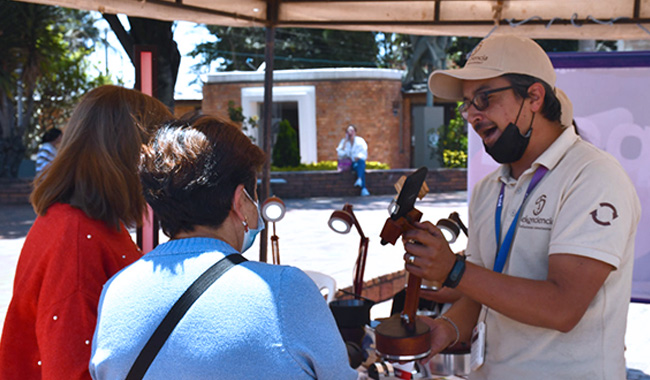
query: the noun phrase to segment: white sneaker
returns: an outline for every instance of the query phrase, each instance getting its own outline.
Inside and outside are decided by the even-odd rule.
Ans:
[[[361,196],[369,196],[370,194],[366,187],[362,188],[361,192]]]
[[[362,185],[362,183],[361,178],[358,178],[354,184],[355,187],[361,187]]]

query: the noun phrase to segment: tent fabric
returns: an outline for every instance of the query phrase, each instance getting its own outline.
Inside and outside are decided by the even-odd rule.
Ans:
[[[182,20],[205,24],[240,27],[294,27],[391,32],[422,35],[439,35],[483,37],[492,33],[513,33],[525,35],[532,38],[557,39],[650,39],[650,0],[506,0],[498,1],[476,0],[400,0],[396,1],[378,0],[202,0],[20,0],[23,1],[117,14],[168,20]]]

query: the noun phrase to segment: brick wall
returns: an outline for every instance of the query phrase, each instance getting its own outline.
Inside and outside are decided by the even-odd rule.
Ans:
[[[283,180],[287,183],[270,183],[273,194],[281,198],[337,197],[355,196],[360,194],[360,189],[353,186],[356,178],[354,172],[318,171],[312,172],[271,172],[271,180]],[[426,182],[431,192],[460,191],[467,189],[467,173],[465,169],[438,169],[427,172]],[[416,169],[392,169],[390,170],[368,170],[366,177],[367,188],[372,195],[378,195],[397,194],[394,185],[402,176],[411,174]]]
[[[337,159],[336,148],[345,134],[345,130],[349,124],[354,124],[358,130],[358,135],[364,138],[368,144],[368,160],[388,163],[391,168],[403,168],[409,166],[409,157],[404,152],[410,150],[405,148],[410,141],[406,136],[410,136],[410,132],[405,135],[404,130],[400,128],[401,82],[384,80],[348,80],[344,81],[329,81],[319,82],[316,88],[316,100],[318,135],[317,145],[319,161]],[[394,101],[396,107],[397,115],[393,113]],[[400,130],[403,134],[400,140]]]
[[[288,86],[314,86],[316,94],[317,161],[336,160],[336,147],[345,134],[345,128],[350,124],[357,126],[359,135],[367,141],[369,148],[369,160],[387,163],[393,168],[405,168],[410,166],[410,130],[403,122],[401,80],[377,79],[346,79],[342,80],[286,81],[276,81],[273,87]],[[260,87],[264,83],[248,82],[244,83],[234,82],[232,83],[205,83],[203,87],[203,98],[202,109],[204,113],[228,119],[228,102],[233,100],[236,106],[241,106],[241,89],[247,87]]]
[[[29,199],[32,189],[32,179],[18,179],[0,178],[0,204],[24,204],[29,203]]]
[[[360,194],[360,188],[354,187],[355,175],[351,172],[319,171],[311,172],[271,172],[272,181],[271,187],[273,194],[281,198],[335,197],[356,196]],[[430,192],[461,191],[467,189],[467,174],[465,169],[438,169],[428,171],[426,179]],[[367,186],[372,195],[387,195],[396,193],[394,186],[401,176],[411,174],[416,169],[393,169],[389,170],[367,170]],[[32,179],[12,179],[0,178],[0,203],[6,204],[29,203],[29,198],[32,188]],[[275,183],[276,180],[283,180],[287,183]]]
[[[391,299],[396,293],[404,289],[406,282],[406,272],[404,269],[396,272],[380,276],[371,280],[364,282],[361,295],[378,303]],[[353,299],[353,288],[351,286],[338,290],[335,296],[335,299]]]

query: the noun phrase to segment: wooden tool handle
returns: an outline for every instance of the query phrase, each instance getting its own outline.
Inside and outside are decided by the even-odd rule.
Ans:
[[[408,274],[408,281],[405,299],[404,308],[401,314],[402,323],[408,332],[413,332],[415,328],[415,323],[418,305],[419,305],[419,300],[420,288],[422,280],[420,277],[410,274]]]

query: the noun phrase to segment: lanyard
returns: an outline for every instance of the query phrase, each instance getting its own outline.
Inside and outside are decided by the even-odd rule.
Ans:
[[[526,200],[529,195],[548,171],[547,167],[539,166],[535,172],[527,189],[522,202],[510,226],[502,244],[500,241],[501,225],[501,218],[503,203],[505,183],[502,184],[496,207],[495,222],[495,228],[497,247],[497,253],[494,265],[493,270],[500,273],[503,269],[509,253],[517,223],[521,210]]]

